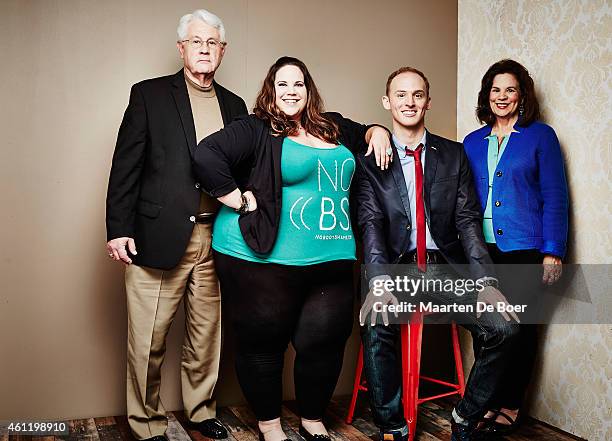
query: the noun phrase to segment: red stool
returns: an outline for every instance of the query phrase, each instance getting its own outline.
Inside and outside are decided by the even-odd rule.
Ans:
[[[401,336],[402,362],[402,392],[404,413],[409,429],[409,441],[414,441],[417,415],[417,407],[424,402],[452,395],[464,395],[465,384],[457,326],[453,321],[451,325],[452,338],[457,384],[425,376],[420,375],[421,346],[422,342],[423,322],[424,313],[418,312],[412,314],[409,324],[400,324]],[[356,402],[359,391],[367,391],[366,380],[362,380],[363,362],[363,345],[361,345],[359,353],[352,396],[346,420],[347,424],[352,424]],[[419,379],[449,387],[451,391],[432,396],[419,398]]]

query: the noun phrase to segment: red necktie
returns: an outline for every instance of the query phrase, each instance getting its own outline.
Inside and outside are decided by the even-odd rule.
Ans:
[[[419,144],[415,150],[411,150],[407,147],[405,148],[406,156],[410,155],[414,157],[415,173],[416,215],[417,257],[417,266],[420,271],[425,272],[426,270],[426,228],[425,213],[423,197],[423,169],[421,159],[421,153],[424,147],[423,144]]]

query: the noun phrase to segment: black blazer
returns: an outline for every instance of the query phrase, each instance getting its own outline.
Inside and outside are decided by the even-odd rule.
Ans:
[[[470,263],[470,276],[477,277],[494,274],[491,260],[488,254],[482,231],[482,223],[479,202],[475,192],[468,160],[461,144],[426,132],[427,148],[424,173],[424,199],[426,218],[432,237],[441,252],[450,264],[461,264]],[[363,243],[365,264],[396,264],[408,250],[412,223],[408,195],[397,149],[393,147],[394,159],[389,170],[380,171],[372,157],[357,156],[356,182],[354,188],[357,204],[356,217]],[[373,270],[368,273],[368,279],[377,274]],[[465,267],[460,272],[465,273]]]
[[[119,130],[111,168],[106,204],[107,240],[122,237],[134,237],[138,254],[132,257],[135,264],[162,269],[170,269],[177,265],[184,253],[195,224],[189,218],[197,213],[201,191],[191,168],[190,149],[196,146],[196,134],[183,69],[173,75],[146,80],[132,86],[129,103]],[[214,82],[224,124],[229,124],[235,117],[248,113],[243,99]]]
[[[258,209],[240,216],[239,221],[241,232],[245,241],[255,252],[266,254],[272,250],[277,236],[280,217],[282,196],[281,155],[283,137],[271,135],[269,124],[253,115],[239,119],[218,132],[203,139],[192,152],[194,163],[194,170],[205,190],[213,197],[223,196],[240,187],[241,191],[252,191],[257,201]],[[325,113],[338,124],[341,132],[340,142],[355,154],[366,149],[365,134],[369,126],[361,125],[343,117],[337,113]]]

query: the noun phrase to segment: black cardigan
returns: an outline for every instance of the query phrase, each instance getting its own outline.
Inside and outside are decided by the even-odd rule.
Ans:
[[[221,130],[205,138],[192,150],[193,170],[201,183],[203,189],[213,197],[220,197],[228,194],[237,188],[244,192],[248,190],[252,191],[257,201],[258,209],[240,216],[239,223],[241,231],[246,243],[257,253],[266,254],[272,250],[277,236],[280,218],[282,197],[281,156],[283,137],[272,135],[269,125],[254,115],[239,118]],[[326,113],[340,128],[340,142],[355,154],[366,149],[365,134],[369,126],[359,124],[343,117],[338,113]]]

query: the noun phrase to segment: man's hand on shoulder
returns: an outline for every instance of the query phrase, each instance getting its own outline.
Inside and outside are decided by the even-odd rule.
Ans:
[[[106,246],[109,257],[117,261],[121,261],[128,265],[132,263],[132,261],[127,252],[127,249],[133,255],[137,254],[135,243],[133,238],[127,237],[120,237],[108,241]]]

